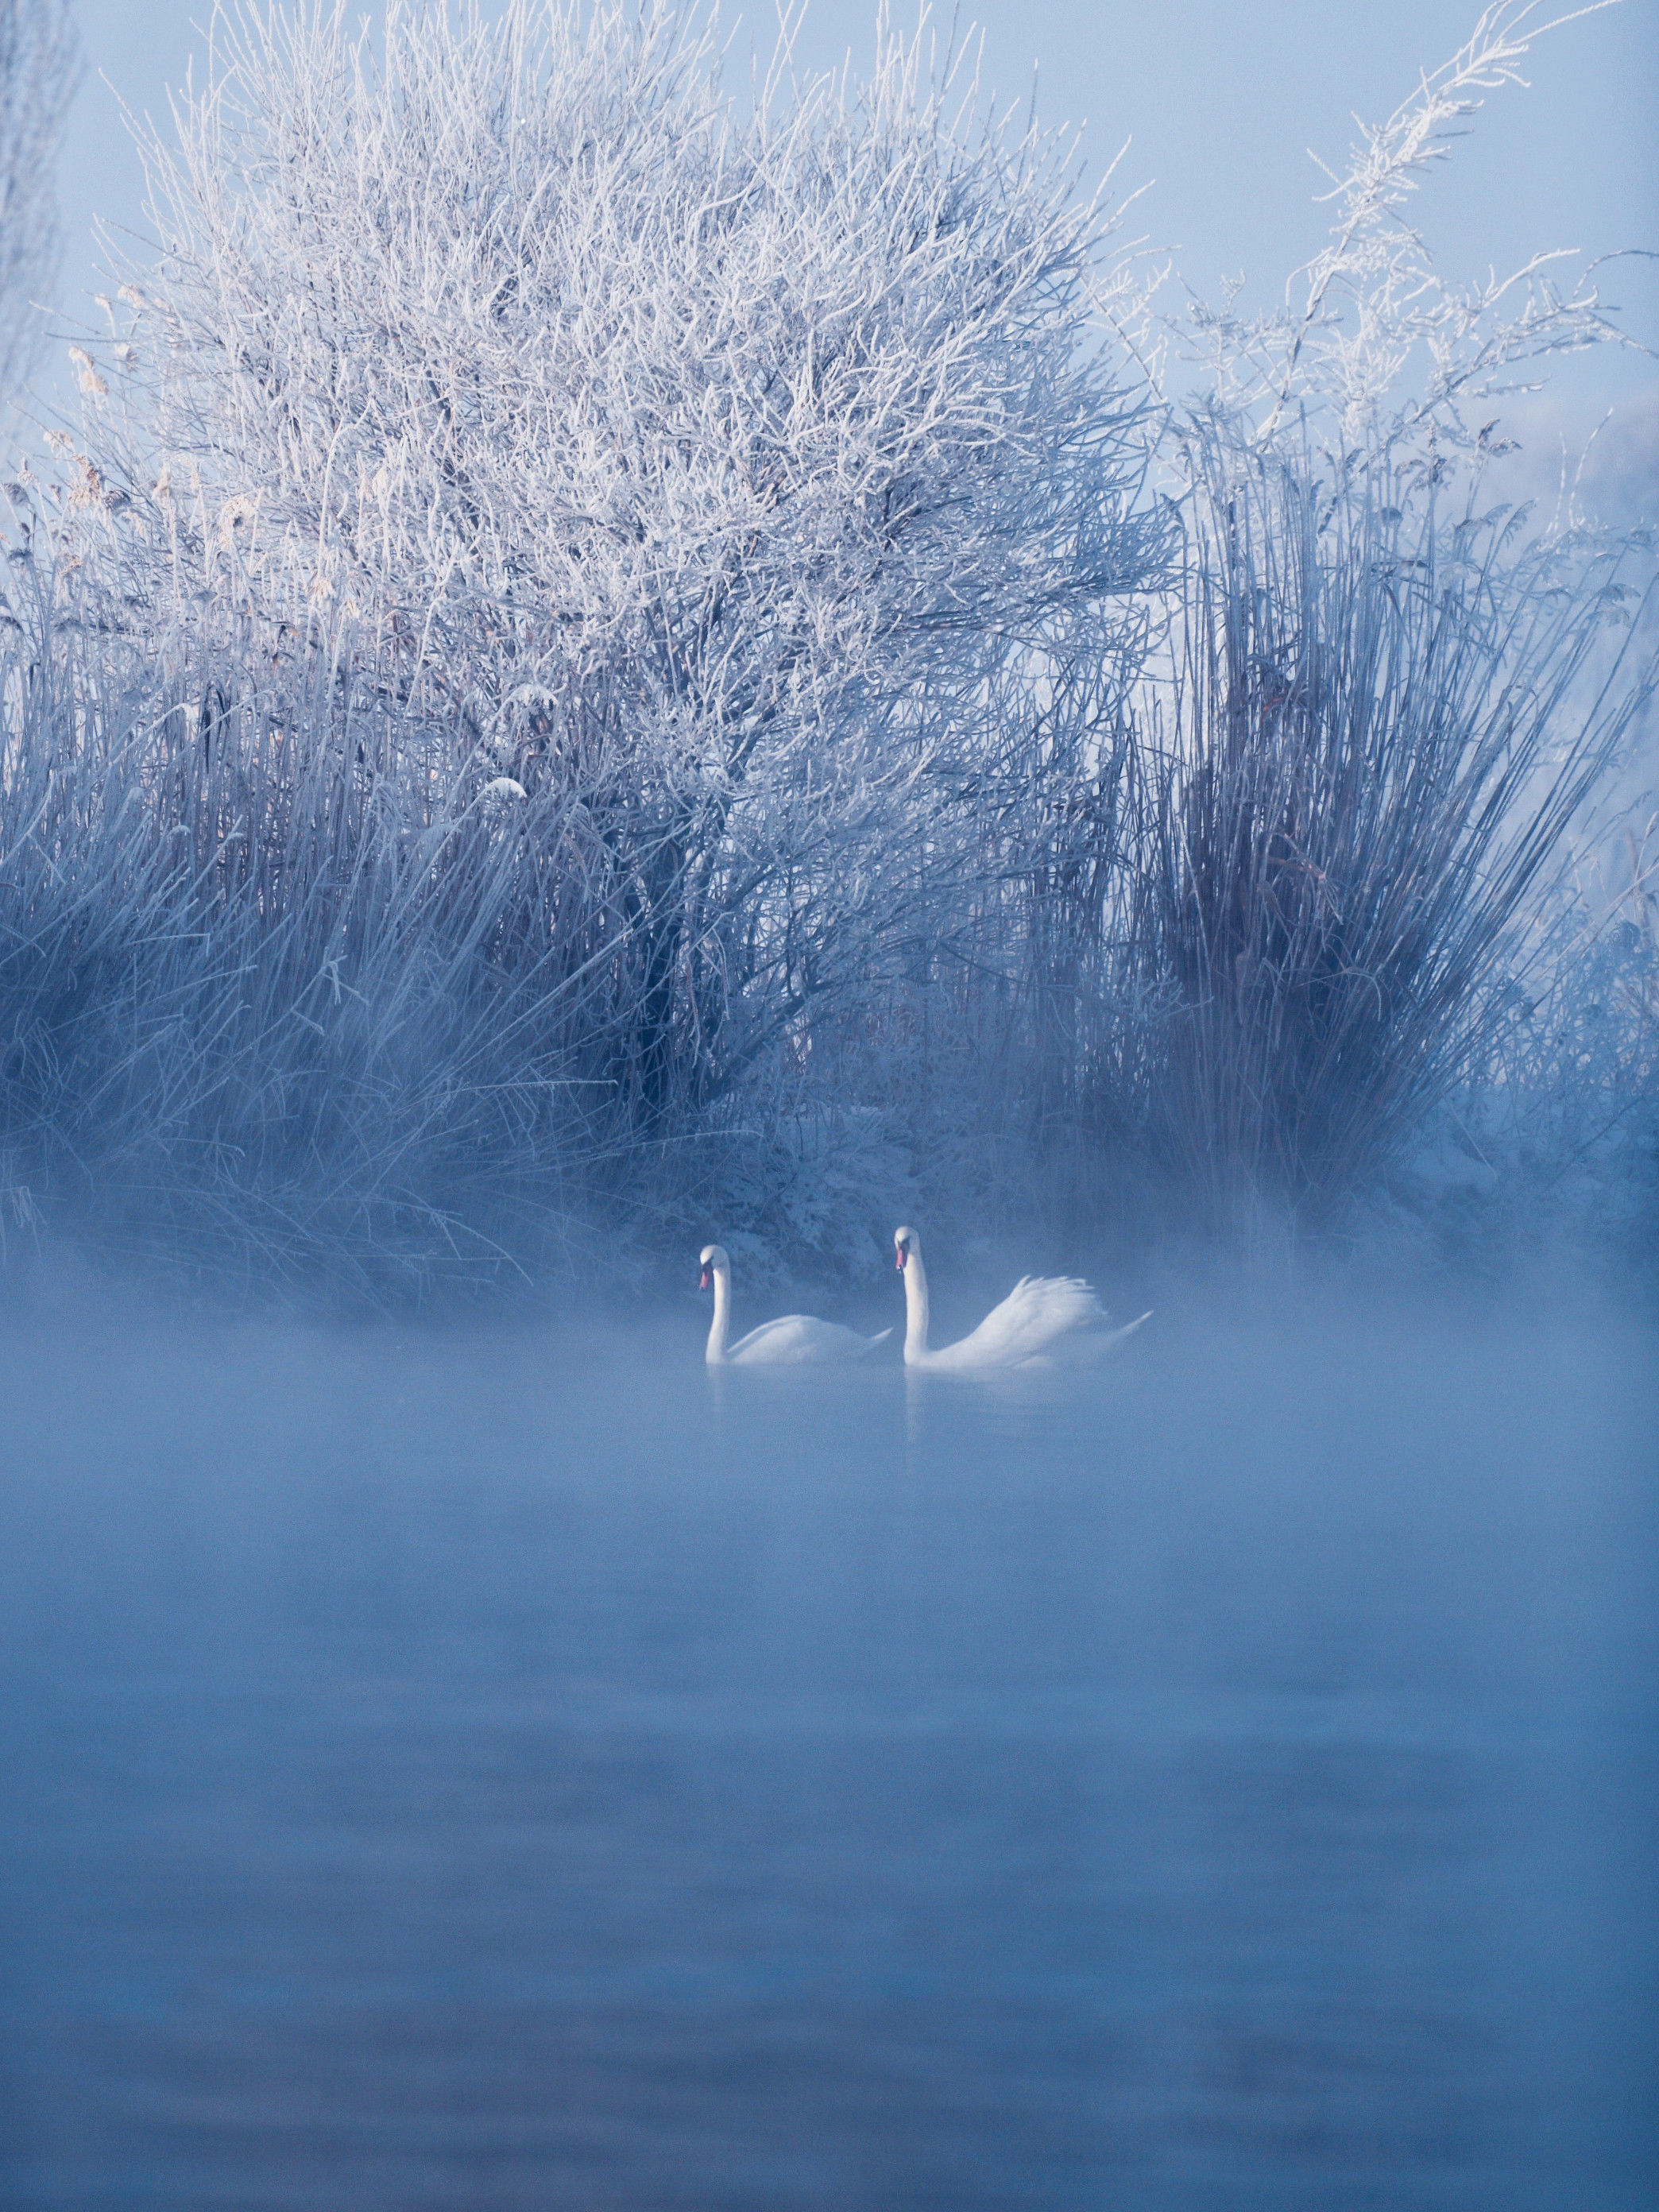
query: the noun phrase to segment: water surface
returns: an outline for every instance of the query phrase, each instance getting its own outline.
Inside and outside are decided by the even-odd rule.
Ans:
[[[274,1327],[9,1325],[1,1340],[0,2200],[22,2212],[715,2208],[1400,2212],[1634,2212],[1656,2202],[1654,1596],[1659,1340],[1638,1322],[1303,1312],[1273,1324],[1162,1314],[1112,1371],[1081,1383],[703,1373],[695,1309],[637,1332],[313,1333]]]

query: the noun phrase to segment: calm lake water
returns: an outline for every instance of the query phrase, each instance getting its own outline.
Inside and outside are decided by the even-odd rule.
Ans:
[[[497,2212],[1082,2208],[1107,2212],[1626,2212],[1659,2202],[1656,1732],[1659,1336],[1637,1321],[1320,1312],[1270,1324],[1166,1310],[1108,1372],[1079,1383],[703,1373],[696,1308],[626,1334],[337,1333],[196,1324],[0,1326],[0,2201],[11,2210]]]

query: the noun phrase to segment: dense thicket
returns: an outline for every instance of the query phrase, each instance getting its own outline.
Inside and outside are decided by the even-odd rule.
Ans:
[[[1628,629],[1607,661],[1595,610],[1624,611],[1635,554],[1626,544],[1526,541],[1523,518],[1466,502],[1454,519],[1380,465],[1331,480],[1308,455],[1244,445],[1233,425],[1208,422],[1194,438],[1200,481],[1168,682],[1157,695],[1158,743],[1143,749],[1147,805],[1129,935],[1139,974],[1168,1011],[1142,1048],[1143,1119],[1167,1161],[1200,1176],[1222,1212],[1267,1190],[1315,1212],[1342,1200],[1385,1168],[1480,1054],[1493,982],[1519,951],[1516,933],[1570,827],[1616,755],[1645,693]]]
[[[375,1248],[395,1215],[502,1224],[460,1195],[482,1176],[561,1218],[597,1164],[684,1139],[769,1054],[805,1051],[809,1013],[901,964],[981,860],[986,805],[1039,794],[1051,769],[1018,701],[1059,665],[1141,634],[1162,526],[1137,498],[1146,441],[1111,358],[1085,342],[1108,228],[1045,138],[1005,143],[969,100],[952,123],[913,42],[889,39],[866,86],[763,87],[746,116],[720,97],[710,41],[667,14],[523,3],[491,25],[435,10],[392,15],[377,52],[331,10],[223,26],[215,82],[181,108],[176,149],[150,148],[161,256],[121,286],[107,343],[82,357],[88,432],[61,511],[19,550],[16,772],[7,783],[10,1126],[124,1190],[176,1182],[179,1205]]]
[[[1541,942],[1556,858],[1651,682],[1614,648],[1632,554],[1492,506],[1493,438],[1468,413],[1519,362],[1606,334],[1594,293],[1439,291],[1402,206],[1478,89],[1512,73],[1525,9],[1501,9],[1357,157],[1335,236],[1295,311],[1259,324],[1188,323],[1213,358],[1203,404],[1172,406],[1148,308],[1062,144],[995,128],[973,86],[884,30],[869,82],[769,80],[728,101],[708,33],[669,11],[517,0],[496,20],[395,10],[377,44],[332,8],[220,18],[213,77],[148,149],[158,251],[114,272],[105,333],[78,348],[85,430],[14,483],[0,763],[0,1134],[13,1212],[73,1208],[106,1240],[376,1285],[585,1251],[597,1219],[662,1231],[712,1212],[787,1265],[850,1259],[894,1203],[1048,1209],[1084,1234],[1133,1174],[1224,1215],[1262,1198],[1327,1218],[1383,1170],[1513,1031],[1505,991]]]

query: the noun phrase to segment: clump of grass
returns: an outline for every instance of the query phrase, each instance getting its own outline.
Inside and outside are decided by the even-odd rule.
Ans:
[[[1626,549],[1575,538],[1524,542],[1524,518],[1504,511],[1442,514],[1432,480],[1414,489],[1381,464],[1322,473],[1309,459],[1254,448],[1213,421],[1205,427],[1169,690],[1144,784],[1145,863],[1132,904],[1126,960],[1158,1014],[1140,1024],[1131,1057],[1141,1118],[1164,1157],[1224,1215],[1267,1195],[1311,1218],[1328,1216],[1380,1166],[1466,1073],[1483,1034],[1488,993],[1572,822],[1654,685],[1654,667],[1625,642],[1605,653],[1609,621],[1627,622]]]
[[[363,1289],[441,1276],[475,1283],[580,1231],[617,1154],[629,1036],[613,1014],[633,955],[622,919],[590,896],[595,872],[579,818],[503,787],[486,762],[445,774],[404,725],[339,708],[323,667],[307,694],[227,696],[198,665],[143,663],[46,623],[0,667],[8,714],[0,805],[0,1097],[6,1142],[41,1196],[94,1224],[105,1244],[187,1255],[277,1278],[323,1272]],[[580,931],[563,921],[581,898]]]

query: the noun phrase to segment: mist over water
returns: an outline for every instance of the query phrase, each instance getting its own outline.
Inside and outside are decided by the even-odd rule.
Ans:
[[[705,1373],[692,1304],[634,1329],[368,1330],[12,1319],[1,1328],[0,1720],[0,2199],[24,2208],[1376,2208],[1607,2212],[1650,2204],[1655,2176],[1655,1448],[1659,1331],[1626,1315],[1335,1305],[1313,1298],[1274,1321],[1168,1306],[1107,1373],[974,1383],[885,1367],[842,1375]]]

